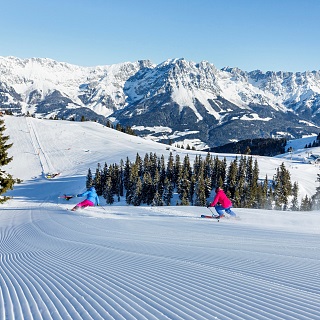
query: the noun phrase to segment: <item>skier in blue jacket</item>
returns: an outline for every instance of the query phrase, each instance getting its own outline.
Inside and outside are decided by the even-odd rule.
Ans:
[[[81,194],[79,194],[75,197],[82,197],[86,196],[86,199],[79,203],[72,209],[70,210],[74,211],[78,209],[79,208],[84,208],[89,206],[93,206],[97,205],[98,206],[100,205],[99,198],[94,187],[92,186],[85,192]]]

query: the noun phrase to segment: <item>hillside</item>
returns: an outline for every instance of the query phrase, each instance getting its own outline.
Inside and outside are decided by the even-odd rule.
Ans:
[[[14,144],[9,153],[15,157],[6,170],[25,181],[8,194],[14,198],[0,207],[0,319],[193,319],[317,319],[320,312],[319,302],[320,280],[316,275],[320,266],[319,245],[320,212],[283,212],[234,208],[241,220],[226,219],[219,221],[199,218],[201,214],[210,212],[206,208],[174,206],[167,207],[127,206],[123,201],[110,206],[96,207],[74,213],[68,210],[81,199],[64,200],[57,197],[64,193],[76,194],[83,191],[88,167],[94,168],[98,162],[116,163],[127,157],[134,160],[137,152],[142,155],[153,152],[167,156],[170,150],[164,145],[121,133],[93,122],[70,122],[5,116],[6,130]],[[313,195],[318,167],[304,163],[305,151],[296,145],[295,152],[274,158],[258,157],[261,177],[272,174],[283,161],[291,172],[293,181],[299,181],[301,195]],[[201,152],[173,149],[173,153],[189,154],[191,159]],[[47,172],[62,172],[55,179],[45,179]],[[236,155],[220,154],[230,162]]]

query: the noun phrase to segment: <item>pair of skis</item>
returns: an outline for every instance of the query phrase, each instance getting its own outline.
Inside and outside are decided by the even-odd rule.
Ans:
[[[212,215],[201,215],[201,218],[205,218],[214,219],[218,221],[219,223],[220,218],[228,219],[232,218],[238,220],[240,220],[240,217],[237,216],[233,217],[231,215],[231,217],[223,215],[221,216],[217,214],[214,213],[210,208],[211,207],[206,207],[211,211]]]
[[[207,207],[211,212],[213,214],[209,215],[201,215],[201,218],[216,219],[219,223],[220,217],[221,219],[220,215],[213,213],[211,209],[209,208],[211,207]]]
[[[49,173],[44,176],[48,179],[52,179],[60,175],[60,172],[56,173]]]
[[[73,195],[68,195],[64,194],[64,195],[58,197],[61,198],[62,198],[68,201],[69,200],[77,196]]]
[[[221,217],[217,215],[201,215],[201,218],[208,218],[217,219],[219,222],[219,220]]]

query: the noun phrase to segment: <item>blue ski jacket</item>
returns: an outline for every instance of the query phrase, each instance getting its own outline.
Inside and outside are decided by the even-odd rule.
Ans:
[[[86,196],[87,200],[91,201],[95,205],[100,205],[99,198],[94,187],[90,187],[87,191],[81,194],[78,194],[77,197],[82,197]]]

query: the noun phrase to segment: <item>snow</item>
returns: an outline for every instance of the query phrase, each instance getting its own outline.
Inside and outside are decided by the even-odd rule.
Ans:
[[[6,131],[14,145],[8,152],[15,158],[5,169],[24,182],[7,194],[14,198],[2,205],[0,215],[0,319],[320,319],[320,212],[285,212],[234,208],[241,220],[223,219],[219,221],[199,218],[202,213],[211,213],[204,207],[138,207],[128,206],[122,201],[111,206],[89,208],[75,213],[68,210],[80,199],[65,200],[57,197],[64,193],[76,194],[83,191],[88,168],[95,169],[98,162],[112,164],[128,158],[133,161],[138,152],[141,156],[151,152],[168,157],[170,151],[166,145],[124,134],[92,122],[70,122],[5,116]],[[276,169],[283,161],[292,174],[292,181],[299,181],[301,196],[314,194],[318,167],[303,163],[302,150],[295,144],[294,152],[273,158],[257,157],[261,178],[275,173]],[[176,149],[175,153],[189,154],[191,160],[201,152]],[[44,178],[47,172],[62,172],[59,176],[51,180]],[[224,155],[229,162],[235,155]],[[315,154],[320,150],[313,148]]]

